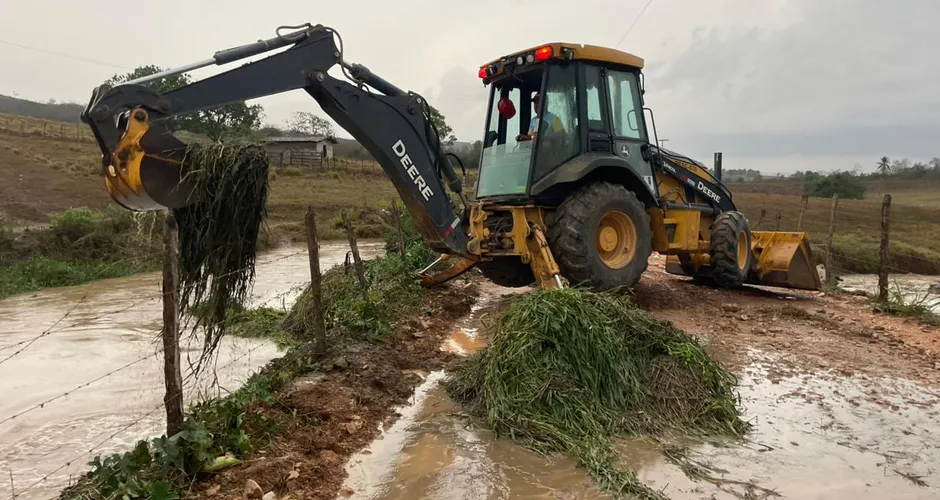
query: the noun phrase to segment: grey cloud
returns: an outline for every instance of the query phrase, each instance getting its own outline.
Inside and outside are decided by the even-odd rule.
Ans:
[[[800,0],[795,22],[773,31],[755,28],[700,28],[694,32],[692,45],[675,59],[651,61],[647,71],[648,100],[656,106],[661,132],[666,128],[672,144],[703,152],[722,148],[753,155],[808,154],[884,154],[928,156],[940,153],[935,143],[940,127],[940,93],[936,89],[940,74],[940,61],[928,55],[928,47],[936,44],[935,21],[940,15],[940,2],[933,0],[911,0],[895,3],[872,0]]]

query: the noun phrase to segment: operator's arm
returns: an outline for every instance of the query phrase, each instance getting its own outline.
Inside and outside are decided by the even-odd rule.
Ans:
[[[402,91],[360,65],[346,63],[334,40],[334,30],[317,25],[266,40],[216,53],[211,59],[111,88],[105,85],[96,89],[81,119],[90,125],[103,152],[105,166],[118,164],[133,157],[134,148],[150,154],[147,132],[150,121],[302,88],[315,99],[326,113],[363,145],[380,164],[393,183],[431,248],[439,252],[467,254],[467,235],[455,205],[444,189],[444,181],[463,200],[461,182],[445,155],[429,119],[429,106],[420,96]],[[206,66],[231,62],[287,46],[286,50],[160,95],[141,85],[148,81]],[[326,72],[338,63],[356,84],[334,78]],[[132,125],[143,132],[131,138]],[[367,89],[366,84],[380,93]]]

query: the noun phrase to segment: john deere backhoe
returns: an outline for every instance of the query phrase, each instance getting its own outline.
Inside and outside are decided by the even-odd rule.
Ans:
[[[298,89],[306,91],[332,119],[359,141],[381,165],[402,198],[428,245],[452,263],[441,271],[420,273],[425,286],[443,282],[477,266],[492,281],[505,286],[564,286],[564,282],[600,289],[634,285],[645,270],[652,250],[667,255],[667,271],[733,288],[748,283],[814,290],[820,287],[806,233],[752,231],[719,177],[694,160],[655,145],[655,120],[646,121],[642,58],[609,48],[565,43],[549,43],[501,57],[478,68],[480,81],[491,88],[475,197],[469,201],[462,193],[462,184],[432,125],[428,104],[419,95],[403,91],[360,65],[347,62],[338,33],[324,26],[281,27],[273,38],[217,52],[212,58],[120,85],[96,87],[81,119],[90,126],[102,151],[106,188],[117,203],[134,211],[184,207],[198,196],[184,180],[186,146],[160,124],[163,118]],[[161,95],[143,85],[149,81],[211,65],[225,64],[281,49],[285,50]],[[346,80],[327,74],[338,66]]]

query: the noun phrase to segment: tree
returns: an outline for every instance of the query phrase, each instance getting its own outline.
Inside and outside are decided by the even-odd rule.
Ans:
[[[289,131],[319,137],[334,137],[334,132],[332,124],[327,120],[316,115],[310,112],[293,112],[291,118],[287,120],[286,125]]]
[[[866,191],[866,186],[863,180],[849,172],[835,172],[828,175],[816,177],[812,179],[807,179],[804,184],[804,193],[810,196],[816,197],[831,198],[834,194],[838,193],[839,197],[845,199],[862,199]]]
[[[443,145],[452,145],[457,141],[457,137],[455,136],[451,127],[447,124],[444,116],[434,107],[429,105],[430,111],[430,121],[435,127]]]
[[[248,105],[243,101],[215,108],[177,116],[164,120],[164,124],[172,131],[184,130],[199,134],[204,134],[215,140],[219,140],[226,136],[243,136],[260,127],[263,117],[263,108],[259,105]],[[192,79],[184,73],[150,81],[142,85],[162,94],[189,84]],[[105,83],[113,86],[164,71],[166,69],[153,65],[139,66],[129,73],[121,75],[116,74]]]
[[[891,171],[891,164],[889,159],[887,156],[883,156],[880,160],[877,165],[877,170],[883,177],[888,175]]]
[[[458,155],[466,169],[474,169],[478,168],[479,163],[482,153],[482,141],[478,140],[471,144],[471,146],[469,150],[464,151]]]
[[[911,166],[911,162],[908,158],[904,158],[900,160],[893,160],[891,167],[891,171],[894,173],[900,173],[910,168]]]

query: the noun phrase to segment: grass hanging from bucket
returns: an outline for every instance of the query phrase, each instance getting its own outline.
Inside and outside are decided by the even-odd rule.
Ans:
[[[189,145],[186,156],[187,172],[184,181],[193,187],[195,203],[173,211],[179,226],[180,256],[180,301],[182,313],[193,313],[199,306],[199,314],[193,314],[192,333],[201,327],[205,335],[202,353],[196,367],[197,373],[204,361],[213,354],[224,333],[226,313],[229,309],[242,305],[247,301],[255,274],[256,243],[265,218],[268,189],[268,162],[264,148],[260,145],[248,144],[230,145]]]
[[[619,435],[660,435],[673,431],[690,434],[743,436],[749,425],[740,419],[735,394],[736,378],[708,356],[699,343],[667,321],[660,320],[637,308],[627,297],[575,289],[553,289],[534,292],[516,299],[498,318],[491,345],[469,360],[446,385],[452,398],[469,406],[472,414],[482,419],[499,436],[508,437],[541,452],[563,452],[574,456],[606,490],[637,498],[663,500],[663,494],[642,484],[632,472],[615,468],[615,454],[609,438]]]

